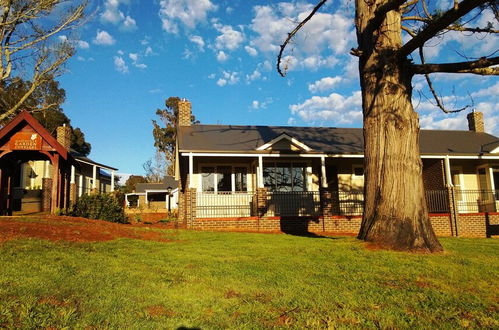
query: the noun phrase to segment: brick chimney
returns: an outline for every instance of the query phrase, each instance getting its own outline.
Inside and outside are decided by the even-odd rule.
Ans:
[[[178,121],[179,121],[178,125],[181,126],[191,126],[191,117],[192,113],[191,108],[191,103],[186,99],[181,99],[178,103]]]
[[[484,127],[483,113],[481,112],[477,112],[473,111],[467,115],[468,122],[468,126],[470,131],[481,132],[485,132]]]
[[[69,151],[70,150],[71,142],[71,128],[65,124],[62,125],[64,126],[61,126],[57,127],[56,139],[63,147]]]

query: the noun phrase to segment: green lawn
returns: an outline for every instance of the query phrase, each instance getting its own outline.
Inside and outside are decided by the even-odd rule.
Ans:
[[[432,256],[367,250],[354,238],[315,238],[269,234],[223,233],[164,230],[165,236],[173,240],[169,243],[126,239],[95,243],[73,243],[28,239],[0,242],[0,327],[33,327],[164,328],[190,327],[209,328],[252,328],[285,327],[300,328],[355,327],[370,328],[403,327],[433,328],[478,327],[498,328],[499,294],[499,239],[441,239],[447,253]]]

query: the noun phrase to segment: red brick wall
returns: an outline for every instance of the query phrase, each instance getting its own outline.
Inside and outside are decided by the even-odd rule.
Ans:
[[[327,216],[318,218],[295,218],[265,217],[259,219],[258,217],[238,218],[197,218],[194,222],[193,228],[199,230],[230,230],[270,232],[293,232],[300,231],[320,234],[321,233],[334,233],[341,234],[356,235],[359,231],[362,219],[361,216],[346,217],[344,216]],[[458,214],[457,229],[459,237],[486,237],[487,233],[486,218],[487,214],[483,213],[475,214]],[[430,219],[434,230],[437,236],[446,237],[452,236],[452,224],[449,214],[430,214]],[[488,213],[489,224],[499,226],[499,213]]]

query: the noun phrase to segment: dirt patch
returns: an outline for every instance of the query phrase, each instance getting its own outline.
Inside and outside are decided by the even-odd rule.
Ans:
[[[4,217],[0,218],[0,242],[14,239],[25,238],[35,238],[46,239],[54,241],[89,242],[108,241],[120,238],[126,238],[166,242],[168,240],[162,237],[162,232],[147,230],[148,226],[136,226],[113,223],[99,220],[91,220],[82,218],[68,217],[45,216],[43,217],[26,217],[18,218]],[[153,228],[160,228],[157,224]]]
[[[172,310],[165,307],[161,305],[154,305],[146,308],[146,310],[147,314],[151,317],[159,317],[163,316],[172,317],[176,315],[176,313]]]

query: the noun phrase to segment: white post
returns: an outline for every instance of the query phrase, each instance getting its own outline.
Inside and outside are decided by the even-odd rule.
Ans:
[[[128,194],[125,194],[125,204],[128,208],[129,207],[128,196]]]
[[[321,157],[321,182],[322,188],[328,188],[328,185],[326,176],[326,172],[325,157],[323,157],[325,156]]]
[[[72,164],[71,169],[71,174],[70,183],[73,184],[75,183],[75,168]]]
[[[44,164],[44,176],[42,177],[46,178],[50,178],[50,161],[48,160],[46,160]]]
[[[95,165],[93,165],[93,172],[92,181],[93,179],[92,184],[92,190],[96,189],[96,185],[97,171],[97,166]]]
[[[450,167],[450,163],[449,158],[447,155],[444,160],[445,169],[447,181],[447,185],[448,187],[452,187],[453,186],[451,172]]]
[[[79,177],[79,184],[78,195],[80,198],[83,194],[83,175],[80,174]]]
[[[112,193],[115,189],[115,172],[113,169],[111,172],[111,191]]]
[[[189,153],[189,188],[192,188],[193,186],[193,154],[191,153]]]
[[[262,156],[258,156],[258,161],[257,178],[257,182],[258,188],[264,188],[263,175],[263,158]]]

